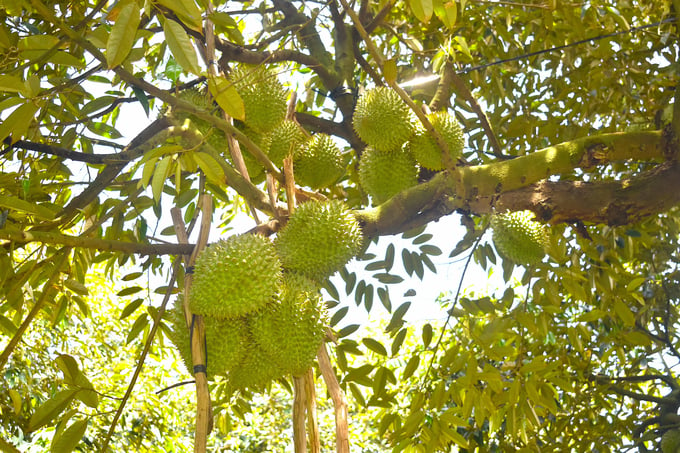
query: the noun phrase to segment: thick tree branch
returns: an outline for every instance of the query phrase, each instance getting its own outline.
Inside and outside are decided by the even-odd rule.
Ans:
[[[661,160],[665,157],[667,143],[659,131],[650,132],[605,134],[562,143],[515,159],[484,165],[458,168],[455,172],[440,172],[428,181],[402,192],[378,207],[360,212],[359,216],[364,224],[364,231],[369,237],[400,233],[422,221],[421,225],[458,210],[475,213],[479,215],[491,213],[495,207],[498,211],[529,209],[537,213],[539,218],[552,224],[577,220],[618,225],[633,222],[645,216],[665,211],[680,202],[680,166],[672,162],[664,163],[654,170],[623,181],[605,181],[588,183],[571,181],[548,182],[548,177],[570,172],[577,168],[587,169],[614,161],[636,160],[643,161]]]

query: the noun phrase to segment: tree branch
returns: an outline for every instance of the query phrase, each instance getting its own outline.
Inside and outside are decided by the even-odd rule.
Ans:
[[[38,242],[49,244],[100,250],[103,251],[112,251],[142,255],[176,255],[191,254],[194,248],[194,244],[149,244],[85,237],[78,237],[49,232],[23,231],[4,229],[0,229],[0,240],[12,241],[23,244],[33,242]]]

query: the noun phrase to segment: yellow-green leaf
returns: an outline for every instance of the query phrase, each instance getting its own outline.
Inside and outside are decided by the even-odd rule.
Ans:
[[[245,118],[245,111],[243,101],[233,84],[221,78],[213,77],[209,81],[209,89],[212,95],[220,107],[231,117],[243,121]]]
[[[10,75],[0,75],[0,91],[9,92],[25,93],[25,87],[24,83],[22,79],[18,77]]]
[[[41,219],[48,220],[53,220],[55,216],[55,213],[47,207],[35,204],[29,202],[13,196],[0,196],[0,207],[6,208],[17,211],[33,215]]]
[[[106,55],[107,63],[110,68],[117,66],[123,62],[131,50],[135,40],[137,29],[141,19],[140,10],[136,2],[130,2],[121,9],[114,25],[108,39],[106,51]]]
[[[163,21],[163,28],[168,46],[178,64],[186,71],[196,74],[200,74],[200,69],[195,49],[188,35],[180,24],[172,20],[167,19]]]
[[[448,1],[436,0],[434,10],[436,15],[443,24],[449,29],[453,29],[455,25],[457,18],[457,6],[455,1]]]
[[[206,153],[202,152],[197,152],[192,154],[198,166],[203,172],[209,181],[221,187],[224,187],[224,174],[218,162],[213,157]]]
[[[409,0],[409,4],[413,13],[417,19],[424,23],[429,22],[433,12],[433,4],[432,0]]]
[[[88,424],[88,420],[77,420],[61,432],[57,432],[53,438],[50,449],[50,452],[61,453],[69,453],[73,451],[83,438]]]
[[[388,83],[392,83],[396,82],[397,76],[397,65],[395,59],[389,59],[384,62],[383,69],[383,75],[385,79]]]
[[[79,390],[77,389],[67,389],[59,392],[53,397],[46,401],[44,404],[37,408],[29,421],[27,429],[28,432],[32,432],[48,423],[62,412],[73,399]]]
[[[202,22],[201,11],[193,0],[157,0],[160,4],[172,11],[177,15],[184,24],[196,31],[202,32]]]
[[[169,173],[170,168],[169,166],[172,160],[172,156],[165,156],[156,166],[156,168],[152,177],[151,183],[153,198],[155,201],[159,201],[164,185]]]
[[[633,326],[635,323],[635,316],[626,304],[620,299],[616,299],[614,302],[614,310],[617,316],[628,326]]]
[[[9,389],[9,394],[10,398],[12,401],[14,413],[15,415],[19,415],[22,411],[23,401],[18,391],[14,389]]]
[[[25,136],[40,106],[32,102],[27,102],[14,110],[5,120],[0,123],[0,141],[2,141],[11,135],[12,144]]]

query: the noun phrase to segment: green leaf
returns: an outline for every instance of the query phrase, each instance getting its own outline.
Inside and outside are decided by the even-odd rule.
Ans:
[[[30,101],[28,101],[14,110],[4,121],[0,122],[0,142],[5,140],[7,137],[11,137],[11,142],[14,143],[27,135],[28,130],[32,123],[40,107],[36,104]]]
[[[62,431],[56,433],[51,443],[50,452],[59,453],[70,453],[75,449],[82,439],[86,431],[88,423],[87,419],[83,420],[81,419],[74,422]]]
[[[412,302],[405,302],[398,307],[394,312],[388,325],[385,329],[388,333],[389,332],[396,329],[401,327],[403,323],[403,318],[410,306]]]
[[[200,74],[200,69],[195,49],[188,35],[179,23],[173,20],[167,19],[162,21],[163,28],[168,46],[178,64],[186,71],[195,74]]]
[[[33,215],[44,220],[54,220],[56,213],[51,209],[40,205],[34,204],[13,196],[0,196],[0,207]]]
[[[87,288],[83,283],[78,281],[74,279],[66,279],[64,282],[65,286],[74,292],[78,294],[84,295],[88,295],[89,293],[88,289]]]
[[[626,305],[624,301],[620,299],[616,299],[614,302],[614,310],[617,316],[623,321],[625,325],[630,326],[635,325],[635,316],[628,306]]]
[[[27,432],[32,432],[40,428],[48,423],[58,416],[71,402],[79,391],[80,390],[71,388],[59,392],[36,409],[29,421],[27,428]]]
[[[329,323],[331,327],[332,327],[338,324],[345,316],[348,313],[349,307],[345,306],[346,307],[342,307],[335,312],[332,316]]]
[[[394,356],[397,354],[403,343],[406,337],[408,330],[407,328],[403,328],[396,334],[392,343],[391,348],[391,355]]]
[[[106,58],[109,68],[115,67],[121,64],[129,54],[135,41],[137,29],[141,20],[140,9],[136,1],[130,1],[120,11],[113,26],[107,42],[106,53]]]
[[[0,76],[0,91],[20,93],[24,94],[26,89],[24,82],[21,78],[11,75],[4,74]]]
[[[126,288],[125,288],[119,291],[117,294],[118,297],[123,297],[135,294],[143,289],[142,287],[138,286],[134,286]]]
[[[145,91],[138,87],[134,86],[133,85],[132,89],[135,96],[142,106],[148,118],[150,112],[150,107],[149,100],[147,96]]]
[[[202,152],[196,152],[192,154],[201,170],[205,175],[207,179],[219,187],[223,187],[225,182],[224,177],[224,173],[218,162],[209,154]]]
[[[409,360],[403,370],[402,375],[402,379],[405,380],[412,376],[418,366],[420,362],[420,357],[415,353]]]
[[[245,118],[245,109],[243,101],[233,84],[222,78],[210,77],[208,86],[210,91],[218,105],[230,116],[235,119],[243,121]]]
[[[424,23],[428,23],[433,13],[433,4],[432,0],[409,0],[409,5],[415,17],[420,21]]]
[[[394,263],[395,253],[395,247],[393,243],[390,243],[387,248],[384,260],[385,265],[385,269],[388,273],[390,271]]]
[[[383,67],[383,75],[388,84],[395,83],[397,78],[397,64],[395,59],[389,59],[385,61]]]
[[[384,284],[396,284],[400,283],[404,280],[403,277],[396,275],[385,273],[381,273],[377,274],[374,274],[373,277],[377,279],[379,281]]]
[[[135,321],[132,326],[127,336],[126,340],[126,344],[128,344],[134,340],[142,331],[142,330],[148,326],[149,322],[148,316],[146,313],[142,313]]]
[[[119,317],[120,321],[121,320],[125,318],[135,312],[144,301],[142,298],[138,298],[126,305],[122,311],[120,316]]]
[[[362,342],[367,348],[376,353],[383,356],[387,356],[387,351],[385,347],[378,341],[374,339],[370,338],[363,338]]]
[[[170,164],[173,160],[172,156],[166,156],[157,164],[151,180],[151,184],[154,202],[159,202],[163,188],[167,179],[171,169]]]
[[[442,254],[442,251],[436,246],[427,244],[425,245],[420,246],[420,250],[424,253],[434,256],[438,256]]]
[[[422,333],[422,337],[424,346],[426,349],[429,345],[432,339],[433,334],[433,330],[431,324],[428,323],[423,326]]]
[[[201,11],[193,0],[156,0],[162,5],[177,14],[184,24],[195,31],[202,32],[202,22]]]
[[[457,6],[455,1],[448,1],[436,0],[434,10],[435,14],[444,25],[450,30],[454,29],[456,23],[457,17]]]

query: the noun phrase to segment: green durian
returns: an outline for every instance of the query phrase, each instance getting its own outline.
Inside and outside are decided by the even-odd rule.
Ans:
[[[535,221],[533,212],[526,210],[493,215],[491,222],[491,226],[493,230],[493,240],[499,254],[518,264],[530,265],[540,263],[545,255],[548,242],[548,235],[545,226],[539,222]]]
[[[665,432],[661,439],[660,445],[662,453],[680,453],[680,429],[672,429]]]
[[[263,151],[267,154],[271,161],[280,169],[283,165],[283,159],[288,156],[293,156],[305,142],[307,140],[307,136],[297,122],[290,120],[285,120],[280,123],[269,133],[263,137],[262,146]]]
[[[275,73],[271,70],[262,66],[240,66],[235,68],[229,76],[243,101],[245,110],[245,123],[256,131],[262,133],[267,133],[276,127],[285,118],[287,110],[287,92],[279,81]]]
[[[263,350],[251,339],[250,343],[246,347],[243,359],[240,363],[226,374],[229,386],[233,390],[241,390],[247,388],[254,391],[262,391],[270,383],[274,380],[282,377],[286,374],[278,365],[275,357]]]
[[[275,304],[254,315],[250,319],[251,334],[254,340],[263,350],[273,357],[285,374],[302,375],[312,364],[323,340],[327,321],[327,315],[318,286],[315,282],[299,274],[287,273],[284,277],[283,283]]]
[[[263,236],[252,234],[244,234],[230,237],[212,244],[203,250],[196,259],[189,301],[190,308],[193,313],[220,318],[234,318],[258,311],[271,301],[276,294],[282,273],[281,263],[271,242]]]
[[[201,119],[190,113],[183,110],[175,109],[172,113],[174,117],[183,122],[189,120],[194,126],[203,136],[207,143],[214,147],[217,151],[222,152],[226,150],[226,137],[223,131],[215,127],[205,120]],[[191,103],[197,107],[207,111],[212,111],[215,107],[205,90],[195,87],[178,92],[178,98]],[[215,115],[219,114],[219,110],[215,110]]]
[[[302,185],[317,189],[327,187],[335,183],[345,173],[345,163],[341,152],[336,142],[328,134],[318,133],[311,138],[301,147],[300,147],[294,156],[294,169],[296,181]]]
[[[294,272],[298,272],[316,281],[322,280],[339,270],[360,251],[363,237],[359,224],[354,216],[341,201],[334,200],[323,202],[312,201],[301,204],[292,215],[287,223],[279,232],[275,242],[275,246],[284,268]]]
[[[220,319],[207,316],[203,318],[205,330],[207,355],[207,371],[210,378],[216,375],[223,375],[234,368],[244,360],[249,341],[247,324],[244,319],[239,318],[231,319]],[[168,311],[168,318],[170,330],[170,339],[178,350],[188,373],[193,375],[193,366],[190,341],[190,332],[185,320],[181,296]]]
[[[359,165],[359,181],[364,190],[372,197],[374,205],[381,204],[401,191],[418,184],[418,169],[415,161],[407,150],[396,152],[387,152],[368,147],[361,154]]]
[[[443,152],[437,144],[434,138],[427,130],[421,127],[410,140],[408,146],[417,162],[422,167],[437,171],[445,168],[443,160]],[[434,128],[441,136],[448,146],[449,155],[454,163],[462,154],[464,143],[464,138],[462,128],[460,124],[454,116],[450,115],[445,111],[430,113],[428,117]]]
[[[378,87],[367,91],[357,101],[353,117],[353,127],[359,137],[370,146],[383,151],[396,151],[410,138],[415,131],[417,122],[415,115],[395,91],[387,87]]]

